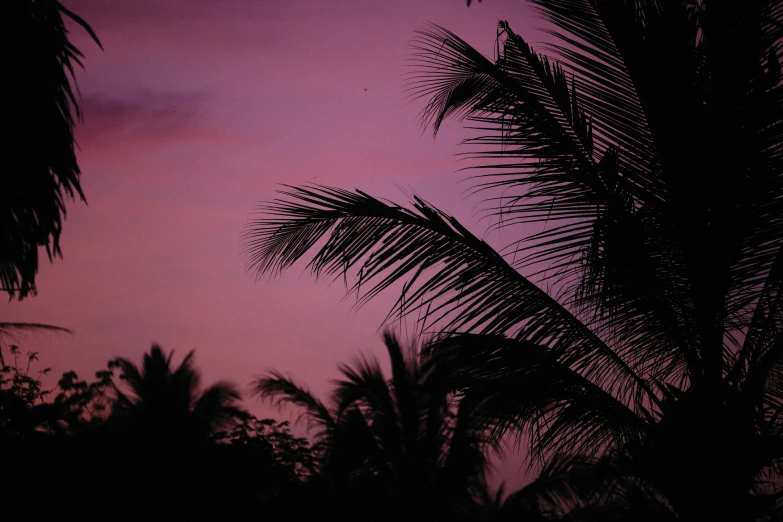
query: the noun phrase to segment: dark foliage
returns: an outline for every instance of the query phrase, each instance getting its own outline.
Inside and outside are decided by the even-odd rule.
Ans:
[[[4,117],[8,131],[4,138],[6,157],[4,172],[0,179],[0,288],[12,297],[17,295],[21,298],[36,291],[35,278],[39,264],[38,249],[44,247],[50,259],[61,254],[59,242],[68,199],[84,198],[80,184],[73,132],[75,120],[81,117],[73,82],[74,68],[81,65],[81,52],[69,41],[66,20],[70,20],[87,32],[100,47],[99,41],[87,23],[56,0],[8,0],[4,5],[4,20],[14,33],[14,49],[5,54],[6,95],[9,101]]]
[[[532,457],[554,476],[594,476],[589,482],[602,485],[603,494],[573,490],[568,513],[548,513],[578,519],[633,519],[638,513],[684,520],[766,520],[778,516],[783,508],[783,308],[780,301],[783,266],[783,4],[774,0],[719,2],[672,1],[531,0],[554,42],[539,54],[503,20],[498,25],[497,57],[490,60],[445,28],[430,25],[412,41],[417,66],[409,81],[411,95],[426,100],[421,120],[437,131],[446,118],[466,119],[478,135],[467,142],[477,163],[476,191],[487,195],[487,214],[499,227],[522,234],[498,253],[444,212],[416,197],[410,209],[357,192],[318,186],[286,189],[250,223],[246,244],[250,268],[259,274],[276,273],[307,257],[314,274],[356,279],[349,287],[361,304],[400,281],[405,285],[391,315],[420,314],[424,325],[449,334],[434,349],[452,366],[453,385],[472,401],[497,437],[510,432],[529,438]],[[552,472],[556,464],[574,473]]]
[[[154,345],[149,353],[144,355],[141,368],[125,358],[119,358],[114,361],[129,392],[118,391],[112,414],[113,419],[124,424],[131,441],[145,447],[171,448],[176,447],[195,448],[207,444],[216,432],[230,427],[237,421],[239,393],[232,384],[225,381],[200,390],[200,375],[193,365],[194,351],[189,352],[177,368],[172,365],[173,351],[167,356],[159,346]]]
[[[126,360],[110,361],[107,369],[97,372],[94,382],[81,381],[74,372],[68,372],[59,380],[56,398],[48,401],[51,391],[44,389],[40,380],[50,369],[34,372],[37,354],[31,352],[22,360],[19,348],[11,347],[12,364],[3,364],[0,376],[0,437],[4,458],[4,496],[13,500],[12,510],[19,506],[38,506],[35,513],[60,515],[79,504],[93,513],[122,511],[124,517],[156,511],[198,517],[215,512],[238,515],[261,509],[270,514],[299,513],[306,520],[311,506],[296,505],[301,496],[317,497],[316,491],[307,484],[318,469],[316,454],[311,451],[308,441],[291,435],[285,423],[258,419],[230,404],[204,406],[215,386],[196,394],[197,371],[192,365],[192,353],[178,368],[171,368],[170,357],[158,361],[159,349],[146,356],[147,366],[132,386],[140,393],[130,400],[121,390],[127,385],[115,382],[115,371],[133,371]],[[168,403],[173,395],[191,397],[189,412],[198,422],[186,420],[174,428],[172,420],[182,420],[181,403]],[[148,411],[150,405],[167,408],[172,417],[129,414],[129,410]],[[149,432],[157,430],[163,435],[151,437]],[[220,385],[222,391],[231,389],[225,383]],[[155,379],[164,378],[165,386]]]
[[[385,332],[384,343],[390,359],[392,375],[386,378],[377,359],[363,357],[339,368],[343,376],[337,380],[328,404],[324,404],[301,386],[276,371],[254,382],[255,393],[278,404],[289,403],[299,407],[313,429],[323,453],[322,476],[323,488],[332,492],[332,506],[340,518],[361,519],[370,510],[385,520],[414,515],[420,519],[473,519],[481,510],[479,499],[486,491],[486,454],[491,447],[475,409],[469,401],[457,401],[440,370],[426,352],[421,352],[415,346],[405,349],[393,334]]]

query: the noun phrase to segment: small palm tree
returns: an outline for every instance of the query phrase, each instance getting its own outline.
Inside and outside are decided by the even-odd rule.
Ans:
[[[14,51],[5,54],[7,109],[3,117],[9,130],[5,139],[6,167],[0,181],[0,288],[11,296],[35,293],[35,277],[39,266],[38,247],[45,247],[49,258],[61,255],[59,242],[67,199],[84,198],[79,180],[80,172],[76,158],[73,131],[75,120],[81,116],[72,85],[74,66],[81,66],[81,52],[69,41],[65,20],[70,19],[87,32],[100,47],[97,37],[87,23],[56,0],[12,0],[3,4],[4,19],[15,30]]]
[[[231,383],[219,382],[203,390],[200,389],[200,376],[193,364],[194,351],[189,352],[177,368],[172,365],[173,351],[167,356],[159,346],[153,344],[150,353],[144,355],[141,369],[128,359],[120,358],[115,361],[120,371],[120,378],[124,380],[130,390],[130,395],[117,390],[117,398],[112,415],[115,421],[120,419],[129,430],[130,443],[152,448],[201,446],[209,441],[211,435],[232,425],[241,413],[237,404],[241,396]]]
[[[279,404],[290,403],[299,407],[316,432],[317,441],[324,452],[322,472],[333,481],[340,492],[351,496],[352,502],[374,499],[374,509],[383,514],[430,511],[432,515],[451,516],[467,513],[476,508],[476,497],[485,485],[486,453],[489,447],[474,407],[467,401],[456,401],[444,384],[445,380],[426,350],[404,349],[395,336],[387,331],[384,335],[384,343],[390,358],[392,372],[391,379],[384,376],[377,358],[359,358],[351,365],[340,365],[342,377],[336,380],[329,407],[320,401],[304,388],[278,372],[273,372],[253,383],[254,390],[260,397],[270,399]],[[377,505],[379,494],[383,497],[381,506]]]
[[[545,464],[580,456],[580,469],[594,468],[613,486],[614,500],[630,495],[629,483],[683,520],[754,520],[783,511],[783,125],[783,3],[776,0],[699,1],[691,0],[531,0],[555,41],[540,55],[503,20],[498,27],[497,59],[488,59],[450,31],[433,25],[413,41],[419,65],[411,81],[411,92],[428,100],[422,116],[436,131],[446,117],[467,117],[479,135],[469,140],[481,168],[476,188],[489,194],[489,213],[502,227],[523,232],[499,253],[444,212],[416,196],[410,209],[376,199],[364,193],[318,186],[289,189],[262,210],[267,214],[251,223],[247,238],[251,267],[260,273],[279,272],[312,252],[310,266],[315,274],[341,276],[355,268],[359,305],[400,280],[407,280],[393,314],[421,313],[427,326],[458,333],[438,348],[452,362],[454,386],[467,391],[499,435],[512,428],[530,436],[531,456]]]

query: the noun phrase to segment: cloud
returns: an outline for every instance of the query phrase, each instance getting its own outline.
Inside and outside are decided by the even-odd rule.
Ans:
[[[103,146],[121,141],[125,143],[152,142],[163,144],[175,141],[182,141],[219,138],[221,133],[210,119],[204,108],[207,97],[204,93],[181,92],[171,91],[166,92],[145,90],[122,96],[110,96],[103,94],[86,95],[80,103],[84,116],[84,122],[79,129],[78,134],[79,142],[83,145],[98,143]]]
[[[147,45],[164,46],[169,50],[181,46],[192,49],[207,49],[215,45],[229,45],[233,48],[242,47],[256,48],[269,42],[272,33],[276,32],[275,25],[290,19],[294,14],[286,2],[254,0],[235,0],[223,2],[212,0],[137,0],[122,2],[114,0],[69,0],[64,2],[68,7],[88,22],[104,42],[104,47],[108,51],[121,40],[132,40],[140,49]],[[73,27],[75,38],[85,38],[83,32]]]

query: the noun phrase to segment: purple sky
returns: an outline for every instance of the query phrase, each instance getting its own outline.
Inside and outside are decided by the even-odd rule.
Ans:
[[[70,204],[62,238],[64,259],[40,267],[38,297],[0,305],[2,321],[35,321],[70,327],[75,335],[26,337],[20,345],[41,350],[41,360],[58,376],[69,368],[88,378],[114,355],[139,360],[153,341],[182,355],[194,347],[206,381],[229,378],[242,386],[270,367],[291,373],[323,396],[338,364],[363,351],[385,356],[377,331],[396,294],[388,293],[355,313],[341,283],[329,284],[294,268],[278,280],[254,282],[244,269],[239,237],[254,205],[271,197],[277,183],[299,184],[309,181],[362,190],[403,202],[395,183],[410,189],[457,216],[478,235],[487,227],[472,216],[477,199],[463,199],[456,156],[464,132],[456,122],[447,124],[436,141],[416,123],[423,102],[406,100],[404,80],[410,37],[428,21],[443,25],[491,56],[498,18],[508,19],[517,33],[530,36],[535,23],[523,1],[489,0],[466,9],[465,0],[326,1],[282,0],[66,0],[65,5],[87,20],[102,40],[103,53],[79,31],[72,37],[85,54],[86,72],[78,74],[86,122],[77,131],[87,204]],[[514,465],[501,466],[500,473],[518,486],[518,459]],[[266,415],[271,410],[254,405],[253,410]]]

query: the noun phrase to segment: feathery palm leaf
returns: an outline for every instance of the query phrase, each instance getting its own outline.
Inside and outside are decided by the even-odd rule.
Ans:
[[[10,82],[8,126],[14,130],[6,136],[9,171],[3,176],[0,200],[0,287],[12,297],[17,295],[21,298],[36,291],[35,278],[39,266],[38,249],[43,245],[50,259],[61,254],[59,242],[68,199],[84,198],[79,180],[80,172],[76,158],[73,131],[75,120],[81,117],[73,87],[74,67],[81,66],[81,52],[69,41],[65,21],[69,19],[85,30],[100,48],[98,38],[87,23],[56,0],[18,0],[4,4],[6,20],[15,27],[19,39],[14,52],[6,54]]]
[[[11,335],[20,332],[46,332],[71,333],[70,329],[56,326],[37,323],[16,323],[4,322],[0,324],[0,335]]]
[[[279,372],[272,370],[268,376],[255,380],[251,386],[254,394],[262,399],[272,400],[278,407],[287,403],[301,408],[302,416],[306,416],[309,428],[318,427],[318,437],[324,437],[334,429],[335,421],[333,414],[323,403],[312,395],[310,391]]]
[[[599,454],[608,448],[625,445],[640,439],[648,428],[650,414],[645,410],[646,417],[638,414],[611,394],[559,361],[545,348],[531,343],[498,336],[459,334],[443,338],[429,346],[452,387],[467,394],[466,398],[477,403],[476,413],[498,438],[512,427],[523,433],[529,433],[531,438],[531,452],[534,457],[548,458],[553,455],[570,453]]]
[[[269,217],[251,222],[246,238],[249,266],[259,274],[279,272],[314,250],[320,238],[329,238],[314,254],[308,266],[317,275],[344,274],[352,268],[359,268],[358,281],[351,287],[351,291],[362,292],[359,305],[405,277],[409,278],[391,314],[405,315],[414,312],[425,312],[425,318],[447,330],[461,329],[483,333],[510,333],[514,337],[547,346],[568,365],[596,378],[623,397],[633,397],[649,385],[597,336],[554,299],[519,273],[487,244],[473,235],[456,220],[419,198],[413,198],[413,210],[380,201],[359,191],[354,193],[330,187],[307,187],[282,191],[290,200],[277,199],[261,208]],[[425,281],[421,276],[427,269],[433,272]]]
[[[676,261],[665,252],[652,250],[655,244],[644,240],[652,218],[642,205],[653,206],[661,198],[641,173],[636,180],[620,170],[620,148],[607,148],[601,156],[594,151],[593,133],[584,115],[574,80],[569,87],[563,68],[538,55],[504,23],[500,23],[507,35],[503,53],[497,63],[488,61],[448,30],[438,27],[422,32],[413,45],[421,65],[411,85],[414,95],[432,98],[422,116],[436,128],[440,118],[461,110],[491,135],[467,141],[482,148],[475,156],[493,161],[489,166],[500,172],[487,174],[489,181],[478,184],[481,189],[504,188],[503,198],[488,200],[497,204],[505,226],[542,222],[554,225],[510,245],[510,254],[523,256],[514,264],[516,268],[545,264],[544,282],[560,280],[565,291],[564,300],[583,322],[621,351],[644,343],[657,354],[644,362],[653,369],[665,368],[679,378],[683,374],[683,350],[673,352],[675,340],[684,337],[687,301],[681,306],[673,299],[660,299],[660,292],[675,293],[681,285],[665,269]],[[496,83],[482,87],[480,94],[492,100],[448,96],[450,86],[443,79],[464,68],[464,76],[491,75]],[[622,307],[623,302],[611,292],[622,291],[624,298],[634,305]],[[618,274],[624,285],[607,280],[607,274]],[[582,284],[576,279],[582,269],[586,271]],[[684,358],[695,360],[688,349]],[[645,329],[633,328],[643,320]],[[444,52],[442,48],[453,49],[453,55]]]

